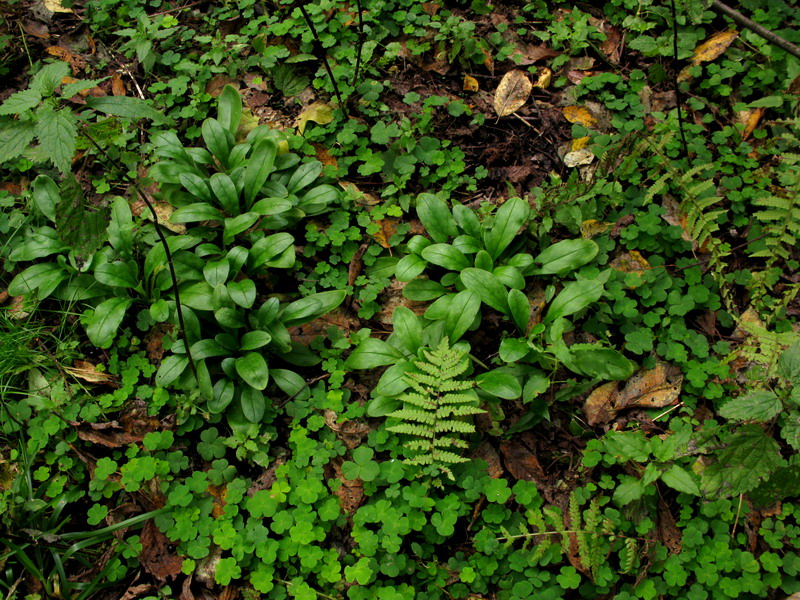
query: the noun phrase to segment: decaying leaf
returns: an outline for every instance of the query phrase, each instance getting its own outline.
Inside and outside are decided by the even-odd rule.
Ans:
[[[597,387],[587,398],[584,403],[584,412],[590,426],[610,422],[620,410],[632,408],[661,408],[672,404],[679,398],[683,379],[679,368],[669,364],[658,362],[655,368],[641,371],[628,380],[620,390],[618,382],[610,382]]]
[[[359,446],[364,438],[368,435],[371,429],[368,424],[352,420],[346,420],[342,422],[338,422],[338,415],[333,411],[329,410],[325,410],[324,416],[326,425],[336,433],[337,438],[343,442],[348,449],[353,449]]]
[[[487,471],[490,477],[494,479],[501,477],[504,471],[499,455],[492,445],[487,442],[484,442],[479,445],[471,455],[472,458],[482,460],[487,463]]]
[[[479,84],[477,79],[469,75],[465,75],[462,87],[463,91],[475,92],[479,91]]]
[[[647,260],[637,251],[633,250],[632,251],[624,253],[618,255],[610,262],[609,266],[620,272],[627,273],[639,273],[646,270],[649,270],[651,267]]]
[[[503,462],[507,470],[515,479],[520,480],[533,481],[540,485],[545,481],[545,474],[541,465],[533,451],[528,448],[528,445],[515,440],[513,442],[506,440],[500,443],[500,451],[503,458]]]
[[[520,65],[529,65],[538,61],[559,56],[560,52],[551,49],[543,45],[523,44],[519,44],[510,58]]]
[[[725,52],[725,51],[738,36],[738,32],[734,30],[726,30],[716,34],[696,47],[691,58],[689,60],[692,64],[697,65],[703,62],[708,62],[717,58]]]
[[[333,107],[329,104],[317,101],[311,104],[301,111],[296,120],[295,125],[301,135],[303,134],[308,120],[318,124],[327,124],[333,121]]]
[[[340,186],[360,205],[373,206],[379,203],[381,201],[375,195],[361,191],[355,183],[347,181],[339,181]]]
[[[170,203],[151,200],[151,203],[155,211],[158,223],[175,233],[181,234],[186,233],[186,226],[182,224],[177,224],[173,223],[169,220],[175,209]],[[141,216],[148,219],[153,220],[153,216],[151,215],[149,210],[143,201],[137,200],[131,207],[132,213],[136,216]]]
[[[112,94],[115,96],[125,96],[127,93],[127,87],[121,77],[119,73],[116,72],[112,74],[111,80],[111,84]]]
[[[597,120],[590,111],[583,107],[572,105],[574,106],[568,106],[563,108],[562,112],[564,116],[569,122],[579,124],[589,128],[596,128],[598,124]]]
[[[575,167],[588,165],[592,163],[595,157],[593,153],[587,148],[569,152],[563,157],[563,161],[566,166],[571,168]]]
[[[359,479],[353,480],[348,480],[344,475],[341,469],[341,458],[332,462],[336,478],[341,482],[341,486],[333,493],[339,498],[343,512],[348,515],[352,515],[360,507],[364,500],[363,482]]]
[[[494,107],[498,117],[503,117],[511,114],[523,106],[527,100],[532,90],[532,84],[530,80],[524,72],[520,70],[512,70],[505,74],[497,88],[494,98]]]
[[[70,8],[67,8],[62,5],[61,0],[43,0],[43,4],[45,8],[51,12],[56,13],[71,13],[75,12]]]
[[[47,39],[51,37],[48,26],[46,24],[36,21],[27,21],[23,23],[23,29],[26,34],[42,39]]]
[[[390,244],[389,241],[393,235],[397,234],[397,229],[400,224],[400,220],[395,218],[387,218],[375,222],[380,228],[376,233],[372,234],[372,238],[380,245],[385,248],[390,248]]]
[[[75,360],[72,367],[64,367],[64,370],[75,377],[91,383],[95,383],[113,385],[117,383],[117,378],[113,375],[109,373],[97,370],[96,366],[88,361],[80,360]]]
[[[183,562],[182,558],[170,550],[170,543],[166,536],[156,527],[153,520],[148,520],[142,530],[140,541],[142,550],[139,555],[139,561],[144,570],[161,582],[177,577],[181,572]]]
[[[758,124],[764,112],[764,107],[758,107],[751,110],[739,112],[738,115],[739,121],[746,126],[745,127],[742,133],[742,140],[748,139]]]
[[[221,95],[222,91],[226,85],[230,85],[238,91],[239,89],[239,85],[238,81],[224,74],[217,74],[210,79],[206,85],[206,93],[214,97],[218,97]]]
[[[69,64],[74,75],[86,68],[86,63],[84,59],[78,55],[74,54],[68,49],[58,45],[47,47],[46,52],[60,60]]]
[[[592,219],[585,221],[580,225],[580,231],[583,238],[591,239],[610,230],[614,227],[614,223],[602,222]]]
[[[544,89],[548,88],[551,82],[552,76],[552,70],[547,67],[543,67],[539,72],[537,79],[538,80],[534,83],[534,87]]]

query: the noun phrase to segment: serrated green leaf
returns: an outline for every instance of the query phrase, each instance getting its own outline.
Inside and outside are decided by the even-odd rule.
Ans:
[[[36,137],[41,144],[41,148],[45,154],[62,173],[67,173],[71,171],[72,159],[75,153],[77,133],[71,113],[67,109],[58,111],[48,110],[39,110],[35,128]]]
[[[143,119],[149,119],[158,124],[168,125],[174,123],[173,119],[166,116],[159,110],[155,108],[150,100],[145,100],[130,96],[116,96],[94,97],[91,96],[86,99],[87,106],[104,113],[134,120]]]
[[[700,489],[690,473],[678,465],[673,465],[661,475],[661,480],[670,487],[680,492],[696,495],[700,496]]]
[[[21,113],[36,106],[42,99],[41,95],[36,90],[28,89],[13,94],[6,99],[0,106],[0,115],[8,115]]]
[[[772,391],[766,390],[756,390],[731,400],[722,406],[719,410],[719,414],[726,419],[735,420],[744,420],[769,421],[782,410],[782,404],[779,398]]]
[[[35,136],[35,126],[33,121],[27,121],[5,120],[0,123],[0,164],[18,157],[28,148]]]

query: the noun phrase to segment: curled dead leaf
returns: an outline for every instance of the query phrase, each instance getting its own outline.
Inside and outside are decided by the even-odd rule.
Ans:
[[[691,58],[689,59],[692,64],[696,65],[714,60],[724,53],[731,44],[738,36],[738,32],[734,30],[728,30],[717,33],[696,47]]]
[[[583,222],[580,226],[580,230],[582,237],[589,239],[605,233],[614,227],[614,223],[602,222],[592,219]]]
[[[530,80],[524,72],[520,70],[512,70],[505,74],[497,88],[494,98],[494,107],[498,117],[503,117],[513,113],[524,105],[530,95],[533,86]]]
[[[479,84],[477,79],[469,75],[465,75],[462,87],[463,91],[475,92],[479,91]]]
[[[301,135],[303,134],[308,120],[318,124],[327,124],[332,122],[333,118],[333,107],[329,104],[317,101],[311,104],[301,111],[296,120],[295,125]]]
[[[74,11],[70,8],[64,7],[60,0],[43,0],[43,4],[46,9],[53,13],[73,13]]]
[[[538,80],[534,83],[534,87],[544,89],[548,88],[551,82],[552,78],[552,70],[547,67],[543,67],[539,72],[537,79]]]
[[[123,80],[118,72],[112,74],[111,80],[111,84],[112,94],[115,96],[125,96],[127,93],[127,87]]]
[[[588,149],[584,148],[579,150],[569,152],[563,157],[563,161],[566,166],[571,168],[575,167],[588,165],[592,163],[595,157],[593,153]]]
[[[739,120],[745,127],[742,133],[742,140],[748,139],[758,124],[764,112],[764,107],[758,107],[751,110],[738,113]]]
[[[598,124],[597,120],[588,109],[578,106],[568,106],[563,108],[562,113],[569,122],[582,125],[588,128],[595,128]]]
[[[91,383],[114,385],[117,383],[117,378],[112,374],[102,371],[97,371],[97,366],[88,361],[80,360],[75,360],[72,367],[64,367],[64,370],[75,377]]]

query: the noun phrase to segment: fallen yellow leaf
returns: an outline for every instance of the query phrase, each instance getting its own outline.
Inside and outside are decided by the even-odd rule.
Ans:
[[[333,121],[333,109],[331,105],[323,102],[314,102],[303,110],[298,116],[296,120],[295,125],[302,136],[308,120],[319,124],[327,124]]]
[[[43,0],[44,7],[51,12],[56,13],[71,13],[74,11],[70,8],[63,7],[60,0]]]
[[[582,222],[580,226],[580,231],[583,238],[591,239],[608,231],[614,227],[614,223],[601,222],[593,219]]]
[[[696,47],[690,60],[692,64],[697,65],[703,62],[712,61],[724,53],[738,35],[738,32],[734,30],[726,30],[716,34]]]
[[[479,85],[478,81],[473,76],[465,75],[462,87],[463,91],[476,92],[479,90]]]
[[[746,126],[742,133],[742,140],[746,140],[752,133],[758,124],[764,112],[764,107],[758,107],[748,111],[743,111],[739,113],[739,120]]]
[[[533,85],[525,73],[519,70],[512,70],[505,74],[497,88],[494,98],[494,107],[498,117],[503,117],[513,113],[524,105],[531,93]]]
[[[590,140],[590,136],[582,136],[584,137],[577,138],[572,141],[571,147],[571,151],[577,151],[586,148]]]
[[[595,128],[598,124],[597,120],[586,108],[578,106],[567,106],[562,111],[563,115],[569,122],[579,124],[589,128]]]
[[[545,89],[550,85],[552,77],[552,70],[547,67],[543,67],[539,73],[537,80],[534,84],[534,87]]]

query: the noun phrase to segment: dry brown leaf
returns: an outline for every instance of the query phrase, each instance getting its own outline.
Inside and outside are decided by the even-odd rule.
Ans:
[[[669,508],[664,499],[660,497],[658,511],[658,537],[662,544],[673,554],[680,554],[682,551],[682,536],[681,532],[678,528]]]
[[[737,321],[737,327],[731,335],[731,338],[736,341],[742,341],[748,338],[750,335],[748,326],[753,326],[757,328],[764,328],[764,324],[756,310],[751,306],[746,309],[739,317]]]
[[[127,87],[121,77],[119,73],[116,72],[112,74],[111,80],[111,84],[112,94],[115,96],[125,96],[127,93]]]
[[[172,214],[176,209],[170,204],[166,202],[150,200],[155,212],[158,223],[175,233],[180,234],[186,233],[186,225],[173,223],[169,220]],[[153,217],[142,201],[142,207],[138,207],[140,215],[142,212],[144,217],[153,220]],[[137,215],[134,204],[131,208],[134,215]]]
[[[607,21],[603,20],[600,28],[606,36],[606,40],[600,46],[601,50],[606,56],[609,61],[613,63],[618,63],[621,56],[623,46],[622,41],[623,37],[621,32]]]
[[[505,74],[497,88],[494,98],[494,107],[498,117],[503,117],[511,114],[523,106],[527,100],[532,90],[532,84],[530,80],[524,72],[520,70],[512,70]]]
[[[232,85],[238,92],[239,86],[238,81],[224,74],[217,74],[210,79],[206,85],[206,92],[213,97],[217,97],[221,95],[223,88],[227,85]]]
[[[724,53],[731,44],[738,36],[738,32],[734,30],[726,30],[716,34],[696,47],[691,58],[688,60],[694,65],[698,65],[704,62],[712,61]]]
[[[440,4],[436,2],[423,2],[422,7],[424,12],[431,17],[436,15],[441,8]]]
[[[342,458],[337,458],[332,463],[336,478],[341,481],[341,485],[334,493],[339,498],[343,512],[348,515],[352,515],[360,507],[364,500],[363,482],[359,479],[353,480],[348,480],[344,475],[341,469]]]
[[[683,231],[682,235],[682,239],[691,243],[693,243],[693,249],[696,249],[696,245],[693,241],[693,239],[687,232],[687,220],[685,215],[681,213],[680,204],[673,198],[669,196],[665,196],[661,206],[665,209],[665,213],[662,215],[662,219],[671,225],[680,227]]]
[[[373,194],[362,192],[355,183],[347,181],[341,181],[340,179],[339,183],[342,188],[351,195],[359,205],[373,206],[380,203],[380,199]]]
[[[175,579],[181,572],[183,559],[170,551],[170,543],[166,536],[155,525],[153,520],[148,520],[142,530],[140,540],[142,549],[139,555],[139,561],[144,570],[161,582],[165,582],[168,579]]]
[[[348,420],[338,423],[338,415],[333,411],[329,410],[325,410],[324,416],[326,424],[330,429],[336,433],[337,438],[343,442],[347,448],[352,450],[360,445],[362,441],[369,433],[371,429],[369,425],[353,420]]]
[[[96,366],[88,361],[80,360],[75,360],[72,367],[64,367],[65,371],[78,378],[91,383],[97,383],[113,385],[117,383],[117,379],[114,375],[102,371],[98,371]]]
[[[386,249],[390,248],[389,240],[390,240],[392,236],[396,234],[398,226],[400,223],[400,219],[391,218],[388,218],[374,222],[381,228],[376,233],[372,234],[372,238],[380,245]]]
[[[536,482],[538,484],[544,481],[545,477],[544,471],[535,454],[524,445],[516,441],[512,442],[507,440],[500,443],[500,451],[502,455],[504,464],[509,473],[516,479]]]
[[[562,54],[543,45],[523,44],[519,44],[510,58],[520,65],[529,65],[538,61],[556,57]]]
[[[630,273],[634,272],[639,273],[646,270],[649,270],[651,267],[648,262],[638,251],[632,250],[632,251],[624,253],[618,255],[610,262],[609,266],[620,272],[626,273]]]
[[[569,122],[582,125],[588,128],[593,128],[597,127],[598,123],[597,119],[592,114],[590,111],[583,107],[572,105],[574,106],[568,106],[563,108],[562,112],[564,116]]]
[[[552,70],[547,67],[543,67],[540,71],[534,86],[541,89],[545,89],[549,87],[552,79]]]
[[[472,458],[482,460],[487,463],[487,472],[491,478],[496,479],[502,476],[504,471],[499,455],[492,445],[488,442],[483,442],[475,449],[471,455]]]
[[[589,425],[594,426],[601,423],[608,423],[616,416],[617,411],[614,407],[615,401],[618,395],[618,386],[617,382],[608,382],[594,389],[587,398],[584,403],[583,409]]]
[[[464,91],[475,92],[479,91],[479,84],[477,79],[469,75],[465,75],[463,81],[462,88]]]
[[[616,410],[627,408],[661,408],[673,404],[678,398],[681,391],[683,378],[679,368],[659,361],[654,368],[641,371],[628,380],[616,399],[614,403]]]
[[[764,107],[758,107],[752,110],[739,112],[738,116],[740,121],[745,127],[742,133],[742,140],[746,140],[751,135],[758,124],[764,112]]]
[[[46,52],[60,60],[69,64],[74,75],[86,68],[86,62],[82,57],[73,53],[68,49],[58,45],[47,47]]]
[[[46,24],[36,21],[26,21],[23,25],[23,29],[26,34],[42,39],[47,39],[51,37],[48,26]]]

